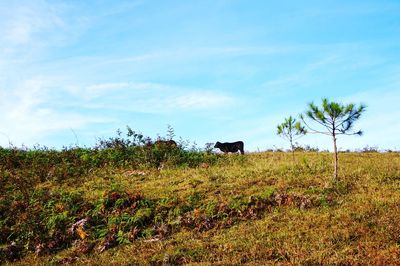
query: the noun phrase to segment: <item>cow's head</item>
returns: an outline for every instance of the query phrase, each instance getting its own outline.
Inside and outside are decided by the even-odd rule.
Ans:
[[[219,141],[217,141],[214,147],[215,148],[220,148],[221,144]]]

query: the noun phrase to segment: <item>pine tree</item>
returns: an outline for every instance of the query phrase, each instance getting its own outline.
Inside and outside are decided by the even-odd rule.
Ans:
[[[309,103],[309,108],[306,112],[306,117],[317,123],[324,130],[317,130],[308,125],[305,120],[304,115],[300,115],[301,119],[310,131],[312,133],[317,133],[331,136],[333,141],[334,157],[334,171],[333,178],[335,182],[338,177],[338,164],[337,137],[340,135],[362,135],[362,130],[353,131],[354,122],[358,120],[362,114],[366,109],[365,105],[361,104],[357,107],[352,103],[345,105],[339,103],[331,102],[325,97],[322,101],[322,108],[318,107],[313,103]]]
[[[301,123],[291,116],[289,116],[289,117],[285,119],[283,123],[278,125],[277,128],[277,134],[283,138],[287,139],[290,143],[290,145],[292,153],[293,160],[294,162],[294,144],[293,142],[303,136],[307,133],[306,129],[301,125]]]

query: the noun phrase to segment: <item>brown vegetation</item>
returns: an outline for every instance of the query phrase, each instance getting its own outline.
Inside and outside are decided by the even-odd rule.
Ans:
[[[23,187],[21,172],[8,172],[8,177],[1,180],[9,189],[0,196],[1,220],[1,247],[3,263],[26,265],[44,264],[113,265],[140,264],[163,265],[197,264],[230,265],[244,264],[253,265],[290,265],[398,265],[400,261],[400,153],[340,153],[342,179],[338,182],[331,184],[331,155],[327,153],[296,153],[296,162],[292,164],[291,153],[250,153],[244,156],[219,156],[216,160],[204,162],[192,167],[183,165],[178,167],[169,164],[161,170],[144,166],[140,169],[134,169],[129,166],[103,166],[63,180],[36,180],[29,191],[11,190],[10,184]]]

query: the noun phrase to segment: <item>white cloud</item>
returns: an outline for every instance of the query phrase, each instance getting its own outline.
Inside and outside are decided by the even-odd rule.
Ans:
[[[385,59],[377,55],[371,55],[368,49],[368,44],[350,43],[337,43],[339,44],[301,46],[297,48],[303,52],[312,55],[310,59],[304,59],[303,64],[295,65],[295,69],[289,70],[277,77],[272,77],[261,85],[269,91],[277,94],[288,93],[299,88],[307,87],[311,87],[317,83],[330,78],[330,75],[337,75],[339,81],[343,75],[352,72],[357,74],[366,69],[376,67],[385,63]]]
[[[216,108],[231,104],[235,101],[232,97],[218,93],[213,92],[209,91],[198,91],[196,92],[184,93],[180,95],[168,97],[163,101],[159,102],[159,107],[163,106],[167,106],[171,110],[178,110],[203,109]]]
[[[120,89],[124,89],[136,91],[161,91],[165,90],[172,89],[172,87],[168,85],[156,83],[148,82],[120,82],[118,83],[101,83],[87,86],[86,89],[90,92],[99,92],[108,93],[111,91],[119,90]]]
[[[56,131],[60,131],[72,128],[76,129],[84,127],[91,123],[99,123],[107,121],[107,119],[98,117],[89,116],[85,116],[72,111],[63,111],[57,110],[57,102],[54,102],[54,93],[51,89],[55,80],[42,77],[28,80],[17,85],[11,90],[0,90],[0,113],[3,113],[0,117],[1,132],[3,136],[0,140],[0,145],[7,145],[9,140],[18,145],[24,143],[30,145],[44,140],[46,136]]]
[[[0,128],[0,145],[7,145],[9,140],[18,145],[23,143],[29,145],[45,142],[46,137],[52,134],[68,131],[72,129],[76,130],[85,129],[96,123],[108,123],[112,121],[118,121],[118,112],[133,113],[168,114],[172,113],[205,111],[228,106],[236,101],[233,97],[219,93],[188,88],[177,87],[156,83],[117,82],[113,83],[99,83],[82,87],[76,86],[60,86],[62,80],[52,77],[42,77],[32,78],[20,83],[16,83],[11,90],[0,90],[0,112],[4,115],[0,116],[0,124],[8,126]],[[90,112],[84,112],[85,108]]]
[[[42,0],[11,2],[0,6],[0,131],[0,144],[7,144],[7,136],[17,143],[32,143],[39,142],[54,132],[61,132],[70,128],[92,130],[92,124],[99,123],[121,121],[120,115],[135,117],[135,113],[157,114],[150,117],[195,115],[213,113],[212,121],[221,116],[232,125],[228,132],[233,139],[247,138],[249,147],[267,147],[285,145],[275,134],[276,125],[282,117],[275,108],[282,108],[274,104],[261,109],[262,101],[283,101],[278,105],[285,106],[283,94],[307,87],[311,88],[323,79],[331,83],[336,82],[338,68],[341,73],[361,71],[385,63],[378,53],[371,53],[366,42],[364,46],[354,43],[336,43],[325,45],[251,45],[251,40],[244,45],[222,45],[218,42],[198,42],[178,39],[175,43],[137,47],[126,39],[119,42],[127,51],[105,51],[114,40],[106,39],[92,50],[78,43],[69,50],[55,51],[54,47],[65,48],[89,27],[93,26],[95,34],[89,31],[85,39],[112,36],[108,31],[112,29],[112,24],[104,33],[97,23],[102,21],[102,17],[127,11],[126,6],[117,4],[114,8],[107,8],[108,4],[103,4],[99,14],[97,8],[86,11],[79,10],[82,6],[70,9],[80,14],[64,13],[63,4]],[[399,132],[399,111],[395,108],[400,95],[392,93],[398,88],[391,88],[385,95],[378,91],[350,96],[351,101],[364,101],[369,109],[357,124],[365,131],[365,136],[356,139],[352,137],[340,139],[339,147],[362,147],[365,143],[384,145],[398,145],[398,136],[394,134],[383,134],[381,130]],[[267,77],[262,92],[256,95],[250,89],[238,91],[245,81],[261,83],[259,76]],[[303,143],[318,144],[325,148],[331,146],[329,138],[310,137]],[[208,84],[221,84],[226,92],[231,85],[238,93],[224,93]],[[244,103],[246,96],[249,102],[245,109],[235,108]],[[270,113],[260,118],[257,110]],[[233,84],[237,74],[238,81],[244,81],[239,85]],[[207,84],[206,90],[193,84]],[[118,29],[118,35],[123,35],[125,29]],[[248,66],[250,74],[246,77],[245,70]],[[174,85],[175,81],[189,85]],[[303,92],[295,98],[306,96]],[[81,17],[83,12],[90,17]],[[223,108],[229,108],[229,112],[224,112]],[[284,57],[281,65],[280,54]],[[292,63],[285,65],[287,59]],[[198,78],[205,77],[204,82]],[[159,82],[142,82],[154,80]]]
[[[104,83],[91,85],[81,88],[77,86],[70,86],[67,90],[76,96],[80,97],[80,102],[81,106],[89,109],[114,110],[147,113],[153,113],[164,114],[174,112],[204,110],[223,107],[231,104],[236,101],[234,97],[222,93],[205,90],[201,90],[194,88],[181,87],[164,84],[147,82],[121,82],[119,83]]]
[[[71,63],[75,65],[83,65],[86,67],[111,67],[132,65],[135,69],[138,65],[140,69],[146,68],[149,64],[152,68],[166,65],[169,67],[178,65],[187,62],[192,62],[200,60],[217,60],[223,58],[230,58],[246,56],[264,56],[288,53],[298,51],[299,47],[278,45],[262,46],[193,46],[195,47],[190,46],[178,46],[168,49],[164,48],[161,50],[155,49],[151,51],[140,54],[126,54],[122,56],[109,56],[105,55],[89,57],[73,58]]]
[[[0,32],[1,48],[16,52],[23,46],[32,46],[45,43],[49,39],[55,36],[63,33],[63,30],[66,30],[66,25],[60,16],[60,11],[57,6],[51,5],[44,1],[28,2],[24,1],[21,3],[15,2],[11,2],[1,8],[0,9],[0,14],[2,15]],[[52,34],[43,35],[44,32]]]
[[[6,4],[0,5],[0,111],[0,145],[8,145],[9,140],[17,145],[24,144],[31,145],[44,140],[53,132],[73,128],[81,128],[90,123],[103,121],[97,117],[85,116],[72,111],[67,112],[58,109],[56,95],[64,93],[60,88],[60,79],[53,76],[41,74],[30,66],[35,60],[39,59],[50,47],[59,45],[68,37],[63,35],[68,33],[69,27],[62,18],[63,7],[46,1],[22,1],[14,2],[10,1]]]

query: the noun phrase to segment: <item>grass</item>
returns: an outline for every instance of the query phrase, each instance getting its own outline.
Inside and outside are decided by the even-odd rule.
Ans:
[[[400,153],[339,153],[339,182],[332,184],[332,153],[298,152],[294,163],[290,153],[276,152],[249,153],[244,156],[236,155],[216,155],[193,151],[189,165],[185,156],[178,160],[165,161],[161,170],[150,164],[91,164],[77,174],[68,173],[68,167],[64,165],[67,174],[50,176],[46,173],[40,173],[44,178],[37,178],[37,171],[33,171],[33,167],[40,167],[39,163],[2,166],[2,193],[0,197],[1,257],[3,264],[28,265],[58,265],[62,264],[95,265],[280,265],[400,265]],[[72,225],[84,219],[83,226],[78,225],[71,231]],[[34,181],[25,182],[27,176]],[[50,167],[47,171],[57,171]]]

